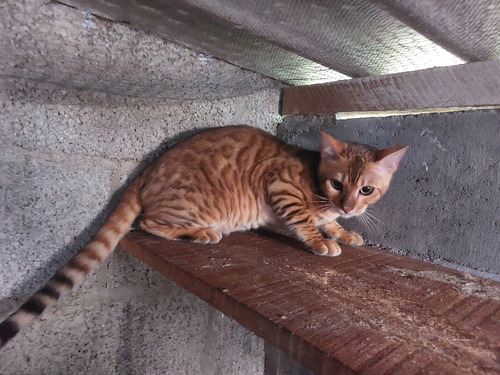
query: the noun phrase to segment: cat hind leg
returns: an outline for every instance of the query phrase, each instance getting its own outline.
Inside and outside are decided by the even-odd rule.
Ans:
[[[185,240],[197,243],[207,244],[208,243],[218,243],[222,238],[222,233],[210,228],[187,227],[185,228],[177,227],[164,224],[159,224],[151,220],[146,220],[140,221],[140,227],[147,232],[167,239],[178,240]]]

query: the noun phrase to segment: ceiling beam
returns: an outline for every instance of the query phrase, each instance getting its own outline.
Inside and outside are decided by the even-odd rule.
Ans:
[[[469,107],[484,106],[495,106],[500,105],[500,59],[474,63],[380,76],[352,79],[328,84],[288,87],[283,90],[282,107],[282,115],[298,114],[302,115],[347,112],[410,110],[419,110],[433,108]]]

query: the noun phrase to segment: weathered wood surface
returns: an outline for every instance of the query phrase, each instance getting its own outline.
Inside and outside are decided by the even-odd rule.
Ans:
[[[448,67],[444,67],[382,76],[366,77],[326,84],[305,86],[288,87],[283,90],[282,109],[282,115],[296,114],[301,115],[346,112],[371,111],[382,111],[437,108],[491,106],[500,106],[500,59]]]
[[[343,255],[333,258],[316,256],[303,250],[302,245],[290,239],[256,233],[236,233],[226,237],[218,244],[202,245],[166,240],[140,232],[131,232],[120,243],[121,248],[142,260],[221,311],[318,374],[370,373],[375,374],[393,373],[486,374],[500,373],[500,283],[448,269],[366,246],[358,248],[343,246]]]

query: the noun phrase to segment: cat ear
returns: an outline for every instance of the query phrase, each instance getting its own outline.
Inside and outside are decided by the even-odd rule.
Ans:
[[[336,159],[340,158],[340,154],[344,151],[347,146],[346,142],[339,141],[335,139],[326,133],[321,131],[321,155],[322,159]]]
[[[382,150],[377,151],[377,164],[386,171],[391,174],[395,172],[402,158],[405,154],[409,146],[404,147],[400,145],[396,145]]]

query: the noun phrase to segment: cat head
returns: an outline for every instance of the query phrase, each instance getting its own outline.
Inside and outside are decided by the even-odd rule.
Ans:
[[[330,200],[342,217],[356,216],[362,214],[368,206],[379,200],[388,189],[391,179],[408,147],[397,145],[380,150],[370,146],[356,143],[339,141],[327,134],[322,132],[321,145],[321,160],[318,170],[318,177],[323,194],[326,198]]]

